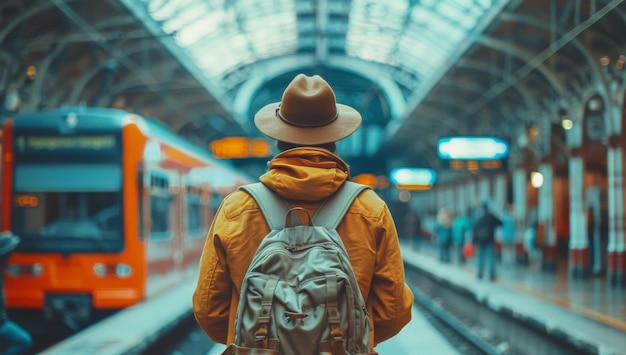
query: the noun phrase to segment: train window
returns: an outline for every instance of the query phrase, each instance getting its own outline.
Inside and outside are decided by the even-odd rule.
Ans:
[[[14,197],[12,203],[12,230],[23,239],[19,247],[19,251],[41,251],[66,253],[81,252],[116,252],[123,248],[121,189],[121,167],[117,165],[90,165],[72,164],[56,165],[49,164],[40,166],[28,165],[17,165],[15,169]]]
[[[77,252],[109,252],[118,251],[123,247],[122,229],[121,192],[81,191],[45,191],[25,194],[17,191],[14,203],[12,217],[12,228],[14,232],[22,237],[23,241],[20,246],[21,251],[50,251],[66,253]],[[37,204],[24,204],[19,202],[21,196],[28,196],[35,197]]]
[[[151,175],[150,198],[151,227],[150,234],[151,240],[166,240],[171,238],[170,214],[172,202],[172,196],[169,190],[169,183],[166,177],[165,177],[154,174]]]
[[[187,196],[187,227],[188,233],[190,237],[204,237],[204,228],[202,225],[201,212],[202,210],[201,197],[198,195],[192,193]]]
[[[57,165],[20,165],[16,166],[15,175],[15,191],[119,191],[121,188],[121,166],[113,164],[100,164],[96,165],[80,164],[61,164]]]
[[[216,210],[217,211],[221,203],[223,198],[221,194],[217,191],[212,191],[211,196],[211,201],[210,199],[211,206],[211,208],[215,214]]]

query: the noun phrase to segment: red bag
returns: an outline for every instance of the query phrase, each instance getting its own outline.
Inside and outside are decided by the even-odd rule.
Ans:
[[[474,245],[471,241],[464,244],[462,252],[465,259],[470,259],[474,257],[475,249]]]

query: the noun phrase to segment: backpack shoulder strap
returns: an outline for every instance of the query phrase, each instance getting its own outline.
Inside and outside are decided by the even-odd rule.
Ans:
[[[291,207],[286,201],[262,183],[260,182],[240,186],[239,189],[245,191],[254,198],[262,212],[271,230],[283,229],[286,217],[288,211]]]
[[[336,229],[338,225],[356,197],[364,190],[371,188],[368,186],[346,181],[338,191],[320,206],[313,217],[313,224],[332,229]]]

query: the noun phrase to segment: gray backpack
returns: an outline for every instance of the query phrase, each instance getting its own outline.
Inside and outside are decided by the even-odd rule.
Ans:
[[[370,334],[371,326],[368,313],[351,265],[341,239],[335,229],[358,194],[368,186],[347,182],[335,195],[323,203],[311,219],[305,208],[291,208],[289,204],[260,182],[240,187],[256,200],[271,230],[261,243],[255,254],[243,280],[235,323],[234,343],[229,345],[224,354],[240,354],[335,355],[378,354],[370,351]],[[302,223],[297,213],[309,219]]]

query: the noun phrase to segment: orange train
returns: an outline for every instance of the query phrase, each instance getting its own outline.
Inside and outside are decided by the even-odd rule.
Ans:
[[[215,211],[224,196],[250,180],[231,166],[212,158],[209,154],[170,132],[158,122],[119,110],[96,108],[69,108],[53,111],[21,115],[6,121],[3,130],[2,155],[2,229],[19,236],[22,240],[9,259],[5,280],[6,299],[9,309],[27,324],[49,324],[61,320],[74,331],[110,313],[150,297],[194,276],[206,234]]]

